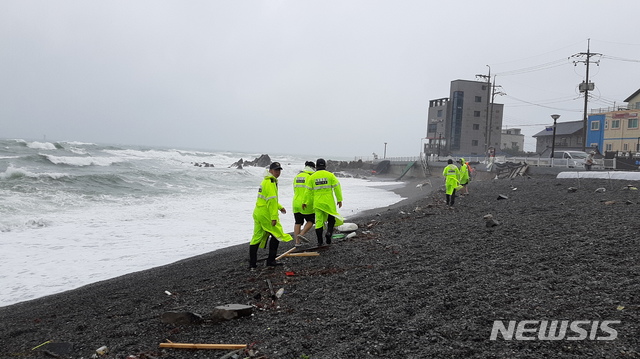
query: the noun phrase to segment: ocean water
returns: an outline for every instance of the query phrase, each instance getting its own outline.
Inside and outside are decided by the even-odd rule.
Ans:
[[[221,248],[249,242],[253,229],[252,214],[258,187],[266,169],[256,167],[228,168],[239,159],[253,160],[261,154],[204,151],[96,144],[70,141],[64,142],[27,141],[17,140],[0,140],[0,287],[0,307],[64,291],[109,278],[166,264]],[[347,218],[368,209],[382,207],[401,201],[401,197],[390,191],[398,183],[373,181],[351,178],[341,178],[344,200],[340,213]],[[285,230],[292,231],[294,223],[291,208],[293,176],[303,169],[306,158],[296,155],[270,155],[272,160],[281,162],[283,169],[279,182],[280,203],[289,211],[280,217]],[[216,167],[199,167],[194,163],[211,163]]]

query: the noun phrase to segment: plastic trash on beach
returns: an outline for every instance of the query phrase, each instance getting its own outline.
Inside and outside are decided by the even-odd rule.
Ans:
[[[354,231],[358,229],[358,225],[354,223],[345,223],[341,225],[336,227],[337,230],[341,232],[345,232]]]
[[[108,352],[109,351],[107,346],[101,346],[100,348],[96,349],[96,354],[101,355],[106,355]]]

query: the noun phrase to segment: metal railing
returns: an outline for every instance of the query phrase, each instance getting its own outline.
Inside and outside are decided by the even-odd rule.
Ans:
[[[518,157],[496,156],[493,163],[502,163],[511,162],[515,163],[526,162],[529,166],[546,167],[575,168],[584,168],[583,161],[572,159],[562,159],[539,157]],[[384,160],[388,160],[392,162],[400,162],[421,161],[421,156],[412,156],[410,157],[391,157],[374,159],[373,157],[355,157],[355,160],[361,160],[367,162],[377,163]],[[613,159],[594,159],[593,169],[615,169],[615,158]],[[445,162],[449,159],[457,161],[460,157],[442,156],[427,156],[428,162]],[[464,157],[467,162],[476,162],[485,164],[488,163],[488,157],[483,157],[476,156],[472,157]]]
[[[629,106],[614,106],[612,107],[608,107],[600,108],[590,109],[590,113],[593,114],[599,114],[617,111],[625,111],[629,110]]]
[[[421,156],[397,157],[375,158],[370,156],[366,157],[367,156],[363,157],[355,157],[354,160],[356,161],[361,160],[364,162],[370,162],[377,163],[381,161],[388,160],[392,162],[400,162],[421,161]]]

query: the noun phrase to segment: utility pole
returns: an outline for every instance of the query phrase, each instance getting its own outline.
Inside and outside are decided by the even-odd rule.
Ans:
[[[585,57],[585,60],[573,60],[575,66],[579,63],[585,63],[586,67],[586,77],[584,82],[579,85],[579,91],[585,93],[584,98],[583,125],[583,143],[582,150],[586,152],[587,133],[588,105],[589,91],[594,90],[594,84],[589,81],[589,66],[591,62],[591,57],[596,56],[603,56],[599,53],[590,53],[590,39],[588,39],[588,47],[586,53],[583,52],[575,54],[570,57],[579,58]],[[599,66],[599,60],[592,62]]]
[[[479,74],[475,77],[482,78],[486,78],[487,82],[487,94],[486,98],[487,104],[485,124],[485,150],[484,148],[485,156],[488,152],[489,142],[490,136],[489,131],[490,123],[490,107],[492,87],[490,82],[491,78],[491,69],[489,65],[485,65],[489,68],[488,75],[483,75]]]
[[[495,82],[496,75],[494,75],[493,82],[492,90],[491,92],[490,107],[489,126],[488,137],[487,141],[490,147],[491,139],[491,134],[493,126],[492,124],[493,118],[493,107],[495,96],[496,95],[505,95],[507,94],[501,91],[496,91],[496,87],[499,88],[503,87],[500,85],[496,85],[496,80]]]

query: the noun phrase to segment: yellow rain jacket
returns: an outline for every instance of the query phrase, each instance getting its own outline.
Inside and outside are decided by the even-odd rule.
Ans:
[[[449,195],[453,194],[454,190],[459,186],[460,172],[455,164],[448,164],[443,171],[443,176],[445,176],[446,180],[445,184],[446,188],[446,194]]]
[[[462,160],[462,164],[459,171],[460,171],[460,184],[467,184],[469,181],[469,169],[468,164],[463,160],[465,159],[460,159]]]
[[[314,213],[313,203],[308,203],[305,209],[301,208],[304,201],[305,196],[309,188],[306,183],[309,176],[314,173],[314,169],[308,166],[296,176],[293,181],[293,190],[294,194],[293,199],[293,213],[312,214]]]
[[[329,215],[334,216],[336,220],[335,227],[344,223],[344,219],[337,211],[336,202],[342,202],[342,193],[340,183],[334,174],[325,170],[318,170],[309,176],[306,183],[309,189],[304,198],[304,204],[308,206],[312,203],[316,219],[316,228],[322,228],[324,224],[327,220]]]
[[[279,220],[279,209],[285,208],[278,203],[278,190],[277,186],[278,180],[268,172],[262,181],[259,189],[255,208],[253,213],[254,225],[254,232],[250,243],[251,245],[260,244],[260,248],[265,248],[268,239],[270,234],[274,236],[277,240],[286,242],[292,240],[292,236],[284,232],[282,226]],[[272,220],[277,221],[276,226],[272,225]]]

